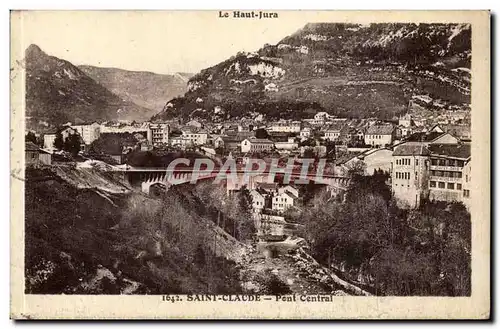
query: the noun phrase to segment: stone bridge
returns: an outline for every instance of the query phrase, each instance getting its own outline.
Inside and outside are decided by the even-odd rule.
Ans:
[[[127,177],[131,184],[140,183],[141,189],[144,193],[149,193],[151,185],[160,184],[168,190],[172,185],[177,185],[193,183],[194,184],[200,181],[213,180],[217,179],[225,183],[228,189],[238,189],[245,185],[250,189],[254,189],[257,183],[269,182],[269,170],[257,174],[248,172],[243,169],[238,169],[235,176],[234,172],[221,173],[216,169],[210,172],[202,171],[195,172],[194,168],[188,167],[171,171],[166,168],[141,168],[128,166],[128,167],[116,169],[115,171],[121,171]],[[304,184],[303,180],[311,181],[317,184],[326,185],[332,194],[347,189],[351,179],[346,177],[329,175],[318,176],[314,173],[309,173],[305,175],[295,172],[288,173],[289,183]],[[286,173],[278,172],[274,174],[272,182],[281,181],[285,178]]]

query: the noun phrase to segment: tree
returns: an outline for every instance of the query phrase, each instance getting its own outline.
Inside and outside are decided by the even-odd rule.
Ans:
[[[250,239],[256,233],[256,229],[252,214],[252,198],[249,191],[244,185],[238,194],[238,201],[240,210],[240,214],[237,220],[237,230],[238,238],[243,241]]]
[[[25,142],[31,142],[35,144],[38,144],[38,141],[36,136],[33,132],[29,131],[25,136]]]
[[[81,139],[79,134],[70,134],[66,139],[64,143],[64,150],[71,153],[74,156],[78,155],[81,149]]]
[[[336,155],[336,153],[335,142],[328,140],[326,142],[325,140],[326,151],[326,155],[328,159],[335,159]]]
[[[255,137],[261,139],[267,139],[269,136],[268,131],[262,128],[258,128],[260,129],[255,130]]]
[[[57,150],[63,150],[65,145],[65,141],[64,140],[61,132],[57,132],[56,135],[53,145]]]

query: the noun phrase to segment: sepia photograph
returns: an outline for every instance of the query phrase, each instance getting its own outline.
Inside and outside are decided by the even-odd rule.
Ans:
[[[18,197],[11,205],[12,292],[11,318],[184,318],[347,318],[489,318],[489,125],[489,11],[450,12],[364,12],[263,11],[255,10],[183,11],[33,11],[11,11],[11,189]],[[115,310],[91,312],[96,301]],[[366,302],[371,304],[361,316],[358,309]],[[116,310],[126,302],[129,314]],[[195,310],[201,304],[209,310]]]

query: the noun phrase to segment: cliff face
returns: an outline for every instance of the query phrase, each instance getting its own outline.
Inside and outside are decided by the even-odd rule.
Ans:
[[[256,53],[241,53],[214,66],[201,71],[189,80],[188,90],[183,97],[174,98],[166,104],[162,112],[154,116],[155,121],[181,116],[187,118],[197,117],[217,121],[229,118],[254,117],[260,114],[273,118],[306,116],[319,109],[335,114],[357,117],[377,116],[389,118],[402,112],[413,94],[426,94],[441,99],[448,105],[469,104],[470,76],[467,72],[470,67],[471,47],[471,32],[469,24],[372,24],[368,25],[323,23],[325,24],[310,24],[275,45],[265,45]]]

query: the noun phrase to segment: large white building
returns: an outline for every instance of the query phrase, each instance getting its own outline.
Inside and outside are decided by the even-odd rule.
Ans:
[[[155,124],[149,124],[147,128],[147,139],[150,144],[154,146],[160,145],[164,144],[165,145],[169,143],[169,139],[170,127],[168,124],[162,123],[159,123]]]
[[[277,194],[272,197],[272,210],[274,210],[280,213],[285,211],[291,207],[293,207],[296,199],[297,199],[297,197],[291,193],[287,191],[283,191],[285,192],[279,193]]]
[[[375,147],[384,147],[392,144],[395,133],[395,129],[392,125],[388,124],[378,125],[380,124],[375,124],[367,128],[364,136],[365,140],[365,144]]]
[[[406,143],[398,146],[394,149],[392,165],[392,188],[393,194],[400,206],[412,208],[418,207],[424,198],[432,200],[452,202],[453,201],[461,201],[469,207],[470,201],[470,167],[470,144],[442,144]]]
[[[252,200],[252,207],[254,212],[257,213],[261,213],[264,208],[265,208],[265,196],[255,190],[251,190],[250,193]]]
[[[428,198],[428,184],[429,160],[430,152],[427,147],[422,144],[405,144],[395,147],[392,157],[392,192],[398,203],[401,207],[408,208],[414,208],[419,206],[422,199]]]
[[[294,150],[298,148],[298,143],[296,142],[294,137],[290,137],[287,141],[283,141],[275,142],[274,145],[277,150]]]
[[[471,155],[470,150],[470,145],[461,144],[457,145],[445,144],[432,144],[428,147],[431,153],[430,160],[429,189],[429,199],[433,200],[448,201],[463,201],[464,197],[469,197],[470,192],[470,159]],[[465,190],[464,185],[468,185]]]
[[[79,133],[83,140],[86,145],[90,144],[94,141],[98,139],[100,136],[100,132],[101,128],[100,124],[96,123],[91,123],[93,124],[81,125],[73,125],[72,128],[74,129]]]
[[[263,139],[251,138],[249,139],[244,139],[241,143],[241,152],[245,153],[250,152],[256,152],[269,151],[273,149],[274,147],[274,143],[268,139]]]
[[[194,145],[204,145],[207,143],[208,137],[208,133],[202,131],[198,132],[194,132],[190,130],[183,130],[182,133],[182,138],[183,138],[189,141]]]
[[[271,123],[269,126],[268,131],[271,132],[296,133],[299,133],[301,129],[301,123],[300,121],[280,120],[279,121]]]

